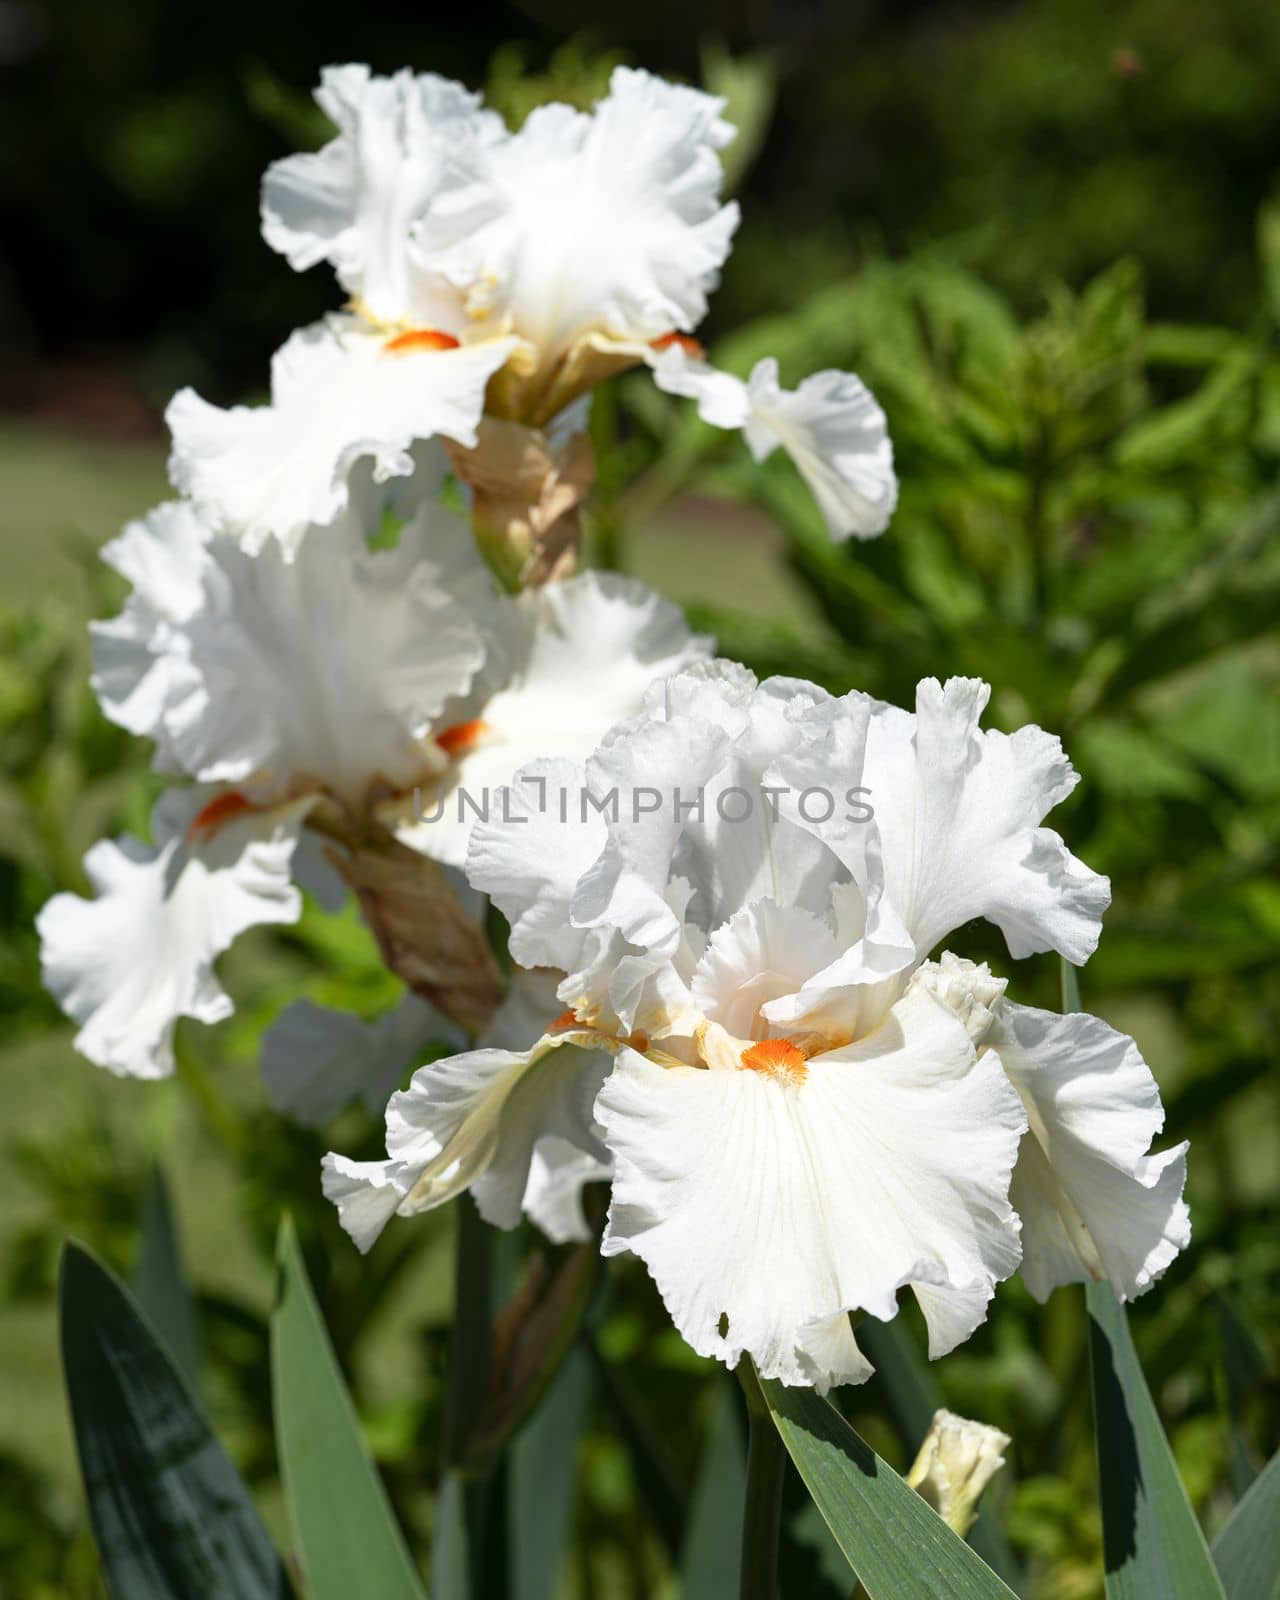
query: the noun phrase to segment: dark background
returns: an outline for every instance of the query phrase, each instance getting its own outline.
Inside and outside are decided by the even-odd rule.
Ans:
[[[1252,217],[1273,183],[1280,146],[1280,7],[1247,0],[1032,1],[1028,4],[712,3],[636,0],[607,9],[570,0],[430,8],[367,3],[177,5],[160,0],[4,0],[0,8],[0,329],[8,349],[0,401],[10,410],[52,410],[118,428],[146,428],[173,387],[191,381],[222,400],[261,384],[265,358],[291,328],[334,303],[324,272],[300,280],[260,243],[255,194],[266,162],[320,135],[307,101],[321,64],[359,58],[384,71],[408,64],[483,85],[499,48],[530,71],[572,80],[576,61],[602,52],[696,81],[703,42],[775,53],[782,84],[768,141],[742,196],[747,217],[708,331],[787,306],[854,267],[869,245],[900,253],[923,241],[962,235],[970,262],[1026,309],[1053,274],[1076,282],[1125,253],[1142,258],[1153,315],[1235,321],[1256,301]]]

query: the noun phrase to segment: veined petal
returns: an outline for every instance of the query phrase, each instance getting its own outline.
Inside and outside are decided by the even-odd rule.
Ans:
[[[800,908],[761,899],[744,908],[714,931],[691,979],[692,999],[701,1014],[738,1038],[758,1038],[762,1012],[769,1002],[798,990],[810,976],[828,966],[837,956],[836,941],[828,924]]]
[[[215,978],[213,962],[248,926],[296,921],[301,899],[290,880],[291,858],[310,798],[267,812],[246,812],[227,821],[211,835],[190,839],[188,828],[210,798],[207,790],[168,791],[157,803],[152,817],[153,847],[130,837],[95,845],[84,860],[96,899],[61,893],[47,903],[38,917],[44,981],[66,1013],[81,1025],[74,1044],[88,1059],[120,1075],[157,1078],[173,1072],[173,1028],[181,1015],[211,1024],[232,1014],[232,1001]]]
[[[846,1313],[857,1306],[884,1320],[894,1316],[899,1289],[914,1282],[972,1292],[1011,1272],[1018,1261],[1017,1224],[1006,1195],[1025,1117],[996,1063],[978,1059],[961,1024],[931,996],[917,988],[901,1000],[884,1026],[862,1042],[810,1059],[799,1081],[760,1071],[664,1067],[624,1049],[595,1107],[617,1166],[604,1253],[630,1251],[645,1260],[681,1333],[697,1351],[733,1364],[747,1351],[765,1376],[820,1388],[864,1379],[871,1370],[854,1343]]]
[[[588,115],[559,104],[536,108],[515,136],[473,153],[473,181],[444,194],[419,228],[420,258],[426,267],[445,272],[469,294],[469,309],[503,332],[511,329],[534,344],[547,365],[592,333],[642,344],[675,328],[690,329],[701,320],[738,220],[737,206],[719,203],[722,170],[717,154],[734,132],[720,117],[723,101],[622,66],[613,73],[609,95]]]
[[[885,892],[924,956],[945,936],[975,916],[999,926],[1014,958],[1053,949],[1079,965],[1095,950],[1110,892],[1109,882],[1071,854],[1058,834],[1038,824],[1073,789],[1078,779],[1055,736],[1029,725],[1010,735],[978,727],[990,690],[981,680],[955,678],[942,685],[932,678],[919,683],[915,714],[877,704],[868,731],[863,781],[869,788],[880,846]]]
[[[505,1102],[493,1154],[485,1171],[472,1183],[472,1193],[482,1216],[493,1225],[508,1229],[516,1226],[530,1196],[552,1238],[556,1229],[564,1238],[585,1233],[580,1198],[582,1184],[611,1170],[593,1114],[594,1102],[611,1064],[607,1054],[580,1050],[571,1045],[534,1060],[531,1070],[520,1077]]]
[[[886,530],[897,503],[898,487],[885,415],[869,389],[856,376],[832,368],[809,376],[793,392],[780,387],[777,362],[769,357],[757,363],[746,382],[715,368],[675,343],[648,357],[657,385],[667,392],[695,399],[701,419],[718,428],[741,429],[756,461],[763,461],[780,445],[788,452],[813,494],[833,540],[874,538]]]
[[[331,1154],[324,1159],[325,1191],[339,1206],[342,1223],[364,1251],[381,1228],[370,1221],[432,1209],[471,1187],[485,1219],[508,1229],[518,1222],[536,1147],[547,1136],[559,1138],[600,1162],[606,1157],[593,1120],[592,1104],[607,1067],[607,1059],[578,1046],[592,1041],[585,1029],[538,1036],[529,1048],[511,1049],[492,1044],[428,1064],[415,1073],[408,1089],[393,1095],[387,1107],[387,1161],[357,1164]],[[511,1038],[515,1019],[529,1019],[539,1008],[528,992],[519,988],[507,1004],[513,1018],[496,1017],[489,1038]],[[360,1192],[361,1181],[380,1192],[376,1199]]]
[[[451,700],[465,691],[484,658],[486,645],[480,626],[431,558],[435,542],[448,543],[455,519],[437,507],[424,510],[390,551],[370,551],[355,520],[346,516],[322,538],[306,541],[291,562],[276,544],[251,554],[223,534],[206,546],[199,606],[148,647],[171,658],[162,728],[166,748],[185,771],[201,779],[248,785],[258,797],[322,787],[359,811],[373,790],[410,787],[435,771],[439,760],[429,739],[436,719]]]
[[[436,75],[401,71],[389,77],[373,76],[367,66],[355,64],[323,69],[315,101],[338,129],[337,136],[317,152],[291,155],[269,166],[262,188],[263,237],[299,271],[328,259],[342,284],[375,321],[459,329],[441,318],[452,310],[454,322],[462,317],[460,302],[444,283],[424,280],[409,255],[410,230],[441,190],[458,155],[472,141],[482,147],[506,136],[500,117],[480,109],[480,96]]]
[[[460,1030],[427,1002],[408,991],[395,1007],[372,1021],[304,999],[289,1004],[263,1036],[262,1073],[269,1101],[281,1113],[306,1126],[319,1127],[358,1097],[371,1112],[381,1112],[408,1065],[433,1039],[457,1050],[465,1041]]]
[[[292,554],[309,526],[331,523],[348,504],[348,477],[355,462],[371,457],[375,481],[413,472],[410,445],[440,435],[468,447],[474,445],[488,381],[510,356],[515,340],[495,339],[448,349],[402,348],[352,318],[334,317],[295,333],[272,360],[272,403],[258,407],[216,408],[187,388],[177,393],[165,414],[173,436],[170,477],[204,514],[237,535],[252,551],[274,536]]]
[[[1004,1002],[986,1039],[1022,1098],[1030,1123],[1013,1179],[1012,1199],[1023,1221],[1023,1275],[1032,1294],[1042,1301],[1059,1284],[1105,1277],[1122,1300],[1136,1297],[1152,1285],[1190,1240],[1190,1220],[1183,1196],[1186,1143],[1157,1154],[1147,1153],[1164,1120],[1156,1082],[1131,1039],[1086,1013],[1062,1015]]]

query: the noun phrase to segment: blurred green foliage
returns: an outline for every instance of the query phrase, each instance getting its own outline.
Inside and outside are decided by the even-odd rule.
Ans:
[[[1148,0],[1120,8],[1034,4],[865,21],[866,48],[827,58],[788,43],[751,66],[709,50],[704,67],[753,119],[736,174],[749,210],[714,327],[749,318],[711,352],[734,371],[776,353],[787,380],[836,364],[860,371],[887,408],[904,492],[890,535],[870,545],[833,548],[787,463],[753,467],[742,448],[639,380],[600,397],[593,422],[602,459],[593,525],[600,551],[688,600],[695,619],[747,664],[909,703],[919,676],[977,673],[993,682],[992,723],[1039,722],[1061,734],[1083,782],[1053,821],[1115,891],[1101,949],[1082,975],[1085,1004],[1134,1034],[1163,1085],[1169,1138],[1191,1137],[1192,1248],[1132,1315],[1143,1362],[1197,1509],[1216,1528],[1277,1440],[1280,1305],[1280,1098],[1277,1093],[1280,794],[1280,211],[1262,208],[1280,141],[1280,17],[1272,8]],[[280,1210],[292,1210],[319,1300],[401,1520],[420,1554],[430,1544],[441,1455],[453,1221],[440,1213],[392,1228],[366,1260],[348,1246],[317,1186],[323,1148],[375,1155],[380,1130],[357,1109],[319,1137],[266,1113],[254,1063],[262,1026],[299,991],[372,1014],[396,993],[354,915],[250,934],[224,962],[239,1012],[228,1024],[181,1032],[179,1079],[159,1086],[117,1082],[81,1061],[39,981],[33,914],[56,888],[83,888],[78,857],[99,834],[144,827],[153,785],[144,748],[104,723],[88,692],[85,618],[113,610],[120,588],[88,558],[123,490],[101,461],[91,496],[22,513],[13,602],[0,617],[0,997],[10,1023],[1,1059],[9,1108],[0,1146],[0,1597],[100,1594],[73,1473],[50,1332],[56,1248],[73,1231],[127,1273],[152,1162],[165,1164],[198,1297],[209,1409],[277,1531],[283,1529],[266,1381],[273,1241]],[[563,1592],[593,1600],[670,1595],[693,1484],[724,1394],[674,1333],[637,1264],[611,1262],[587,1319],[588,1415]],[[1066,1291],[1042,1309],[1010,1283],[977,1338],[932,1370],[949,1404],[1012,1434],[1011,1466],[990,1495],[1030,1596],[1074,1600],[1101,1593],[1083,1298]],[[119,50],[106,52],[100,168],[133,207],[182,215],[209,159],[210,112],[180,73],[162,102],[132,92]],[[203,242],[224,283],[197,334],[206,355],[234,321],[246,352],[269,325],[304,320],[312,289],[220,231]],[[494,57],[489,84],[513,120],[543,97],[586,98],[625,44],[538,52],[526,39]],[[250,138],[216,92],[229,166],[317,136],[307,105],[265,49],[239,82],[262,125]],[[784,1593],[839,1596],[828,1549],[797,1494],[789,1504]],[[843,1399],[863,1436],[899,1465],[914,1453],[875,1382]],[[978,930],[966,943],[1014,978],[1021,1000],[1056,1004],[1052,962],[1017,963]],[[192,312],[180,297],[150,330],[163,344]],[[41,437],[46,481],[80,448]],[[524,1233],[499,1265],[507,1279],[536,1242]],[[12,464],[36,446],[23,432],[0,441]]]

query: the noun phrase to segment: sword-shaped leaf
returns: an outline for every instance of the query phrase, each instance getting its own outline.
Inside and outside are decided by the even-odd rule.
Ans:
[[[122,1283],[86,1250],[72,1242],[63,1253],[59,1284],[60,1331],[65,1375],[82,1475],[107,1587],[120,1600],[188,1600],[195,1595],[216,1595],[231,1600],[283,1600],[292,1593],[282,1564],[242,1480],[199,1411],[183,1379]]]

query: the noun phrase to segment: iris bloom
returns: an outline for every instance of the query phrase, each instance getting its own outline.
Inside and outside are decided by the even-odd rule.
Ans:
[[[273,535],[292,551],[308,525],[329,523],[347,504],[349,470],[367,456],[380,480],[411,470],[410,442],[435,436],[451,442],[462,477],[482,486],[488,456],[513,453],[504,426],[539,431],[528,449],[545,454],[568,502],[584,492],[588,470],[571,447],[582,420],[577,403],[601,378],[646,363],[663,389],[697,398],[704,418],[719,426],[743,429],[758,459],[781,443],[813,487],[834,537],[883,532],[895,503],[896,487],[883,414],[859,380],[838,372],[819,373],[791,393],[780,388],[775,363],[762,362],[746,383],[708,368],[690,334],[705,314],[738,221],[737,205],[722,203],[719,152],[733,136],[717,98],[624,67],[615,70],[608,95],[588,114],[558,103],[536,109],[516,134],[461,87],[429,74],[380,77],[355,64],[325,70],[316,99],[339,131],[319,153],[286,157],[267,170],[262,199],[263,235],[299,271],[327,260],[350,298],[346,310],[295,334],[274,358],[269,406],[222,411],[184,389],[170,405],[173,480],[198,504],[254,548]]]
[[[1162,1118],[1155,1083],[1132,1041],[1088,1015],[1061,1016],[1012,1004],[989,969],[935,948],[979,917],[1001,929],[1013,958],[1052,950],[1079,964],[1094,950],[1110,889],[1042,822],[1077,780],[1056,739],[1032,726],[1009,736],[979,726],[988,690],[974,679],[921,682],[913,712],[783,679],[758,685],[746,670],[716,662],[651,689],[646,712],[613,730],[582,769],[564,761],[539,762],[518,775],[510,808],[472,834],[466,871],[510,919],[512,956],[526,968],[558,970],[561,1014],[517,1048],[470,1051],[423,1067],[387,1107],[388,1161],[360,1164],[329,1156],[324,1181],[350,1232],[366,1247],[392,1213],[413,1213],[470,1187],[491,1220],[510,1223],[540,1138],[549,1134],[613,1168],[604,1254],[634,1253],[646,1263],[679,1330],[697,1351],[734,1364],[745,1351],[765,1376],[821,1388],[869,1376],[848,1312],[891,1318],[904,1289],[920,1302],[934,1357],[953,1349],[984,1319],[995,1284],[1021,1266],[1033,1294],[1084,1276],[1106,1277],[1123,1297],[1144,1290],[1187,1241],[1183,1148],[1147,1153]]]
[[[161,507],[106,548],[106,559],[134,585],[121,616],[95,626],[95,688],[108,717],[155,742],[156,769],[194,780],[194,787],[167,791],[155,807],[151,845],[129,838],[96,844],[84,862],[96,898],[58,894],[39,916],[47,985],[81,1027],[76,1044],[90,1059],[119,1073],[155,1078],[172,1070],[173,1025],[182,1014],[211,1022],[230,1014],[231,1002],[214,977],[213,961],[247,926],[298,918],[301,883],[332,904],[345,891],[332,866],[355,888],[393,969],[410,978],[413,939],[437,931],[436,960],[456,962],[456,973],[425,973],[424,988],[461,985],[457,1009],[484,1012],[492,996],[467,993],[467,982],[492,986],[484,940],[442,892],[441,868],[462,861],[469,826],[521,761],[548,747],[580,752],[638,705],[651,678],[706,653],[673,608],[636,581],[591,574],[515,598],[497,594],[464,524],[427,500],[388,550],[368,548],[383,508],[369,495],[318,540],[303,541],[293,562],[273,543],[254,555],[183,503]]]

